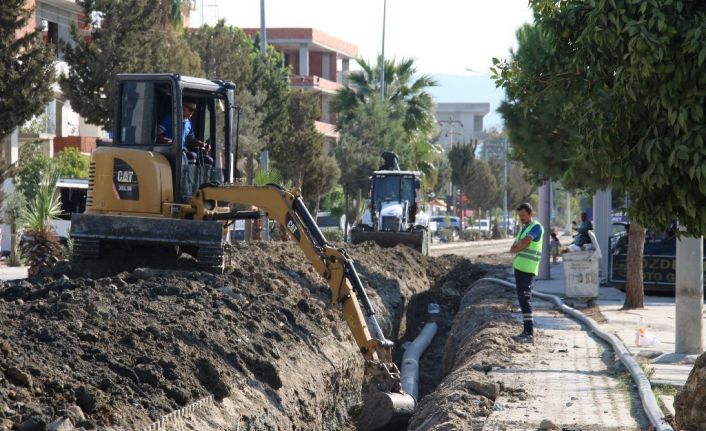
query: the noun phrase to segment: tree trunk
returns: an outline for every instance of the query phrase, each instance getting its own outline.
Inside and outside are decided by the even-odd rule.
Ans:
[[[627,309],[644,308],[643,264],[643,257],[645,234],[645,228],[633,220],[629,226],[628,239],[627,271],[626,284],[626,297],[623,309]]]
[[[17,236],[16,223],[14,219],[13,219],[10,225],[11,232],[10,245],[10,260],[13,265],[19,262],[19,257],[17,254]]]

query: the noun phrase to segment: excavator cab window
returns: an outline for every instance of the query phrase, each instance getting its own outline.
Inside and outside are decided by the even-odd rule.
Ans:
[[[129,81],[122,84],[120,99],[120,110],[117,141],[119,145],[131,146],[136,145],[153,145],[156,137],[156,100],[155,83],[151,82]]]

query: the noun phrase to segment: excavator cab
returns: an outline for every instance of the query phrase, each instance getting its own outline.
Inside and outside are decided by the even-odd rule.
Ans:
[[[114,122],[113,147],[128,148],[164,155],[172,170],[174,201],[178,203],[188,203],[199,185],[206,183],[222,183],[231,180],[232,107],[234,84],[221,81],[215,81],[169,74],[118,74],[116,78],[118,95]],[[207,146],[202,149],[190,147],[188,140],[198,140]]]

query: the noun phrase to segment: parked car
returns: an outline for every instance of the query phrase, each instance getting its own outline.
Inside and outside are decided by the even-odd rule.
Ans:
[[[491,229],[490,228],[490,221],[487,219],[479,219],[475,224],[474,228],[478,229],[483,237],[489,237]]]
[[[456,234],[460,234],[460,218],[455,216],[433,216],[430,218],[430,222],[435,222],[437,225],[437,232],[447,229],[454,229]]]

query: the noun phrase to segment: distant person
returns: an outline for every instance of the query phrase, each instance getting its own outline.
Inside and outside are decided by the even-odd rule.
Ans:
[[[502,238],[502,234],[500,230],[497,222],[496,221],[493,225],[492,230],[492,239],[498,239]]]
[[[533,343],[534,337],[531,298],[534,278],[538,273],[542,250],[543,226],[532,218],[533,211],[530,203],[523,203],[517,207],[517,212],[521,225],[514,243],[511,247],[510,252],[516,254],[513,263],[518,299],[523,318],[523,333],[513,337],[513,341]]]
[[[208,155],[210,149],[209,145],[197,139],[194,133],[191,117],[197,106],[194,100],[185,98],[182,103],[183,118],[182,123],[182,148],[188,161],[192,162],[196,162],[201,154],[203,160],[203,164],[213,165],[213,158]],[[169,144],[173,142],[173,123],[172,116],[168,113],[159,123],[158,130],[159,128],[158,143]]]
[[[577,234],[573,242],[573,244],[580,247],[586,244],[591,242],[588,232],[593,230],[593,226],[590,220],[588,220],[588,216],[586,212],[581,212],[581,223],[577,229]]]
[[[552,259],[553,263],[558,263],[558,259],[560,252],[561,244],[559,240],[556,232],[552,232],[551,235],[550,247]]]

